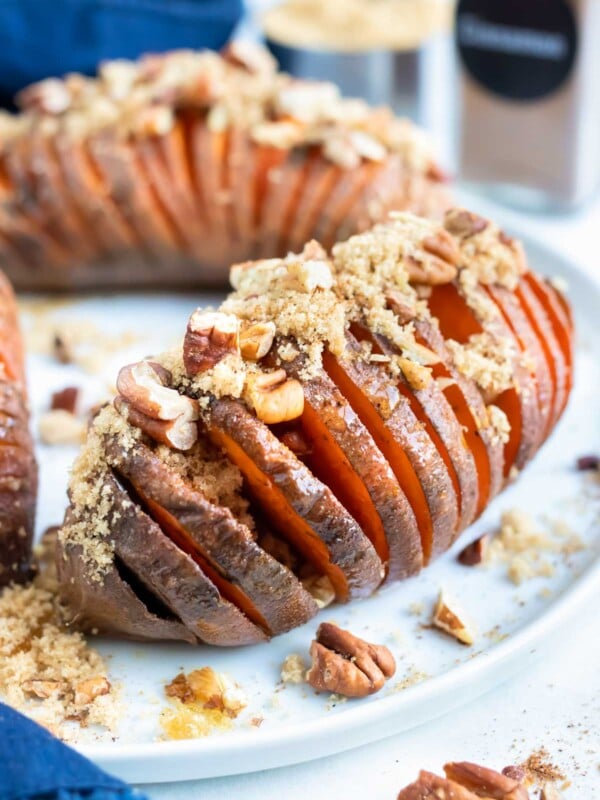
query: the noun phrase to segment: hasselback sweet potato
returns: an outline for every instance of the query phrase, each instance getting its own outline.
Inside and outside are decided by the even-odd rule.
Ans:
[[[16,304],[10,284],[4,276],[0,273],[0,586],[25,580],[29,574],[37,488],[37,469],[29,427],[29,418],[25,382],[23,352],[18,321]]]
[[[193,312],[180,349],[122,369],[117,380],[118,397],[97,416],[72,475],[71,506],[58,540],[67,558],[62,567],[67,602],[75,602],[74,616],[94,625],[99,587],[87,587],[93,576],[74,564],[73,553],[101,580],[119,575],[119,592],[134,591],[152,608],[152,598],[159,604],[161,624],[178,620],[196,641],[227,645],[255,642],[306,622],[319,606],[369,595],[383,582],[405,578],[447,550],[461,532],[535,452],[560,415],[570,383],[572,329],[561,305],[530,272],[520,246],[489,222],[459,208],[437,223],[405,213],[335,246],[330,256],[314,241],[297,254],[236,264],[231,271],[232,292],[217,311]],[[252,216],[247,197],[223,205],[222,225],[239,237]],[[336,181],[313,159],[306,168],[315,194],[324,198]],[[138,604],[114,628],[141,636]],[[243,153],[232,132],[224,149]],[[304,215],[315,215],[311,202],[300,201]],[[291,229],[301,237],[304,221]],[[279,237],[280,221],[268,233]]]
[[[23,111],[0,118],[0,161],[5,179],[2,186],[6,213],[0,213],[0,239],[11,243],[0,251],[0,265],[19,288],[56,289],[111,286],[225,285],[229,264],[261,256],[282,255],[315,236],[327,246],[382,219],[392,207],[439,215],[450,204],[443,179],[420,132],[408,122],[358,101],[342,99],[331,84],[299,81],[276,72],[275,62],[262,50],[257,58],[239,57],[235,43],[221,56],[208,52],[179,51],[129,62],[121,60],[101,65],[95,80],[75,75],[30,86],[16,98]],[[23,257],[11,258],[11,247]]]

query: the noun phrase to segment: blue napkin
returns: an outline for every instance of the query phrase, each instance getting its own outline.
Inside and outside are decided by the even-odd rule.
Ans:
[[[99,61],[117,58],[135,58],[142,53],[184,48],[199,49],[203,48],[220,49],[226,42],[243,13],[243,0],[0,0],[0,105],[10,106],[15,93],[29,83],[51,76],[61,76],[68,72],[95,74]]]
[[[142,796],[134,792],[123,782],[108,775],[75,751],[63,744],[42,727],[0,702],[0,800],[145,800]]]

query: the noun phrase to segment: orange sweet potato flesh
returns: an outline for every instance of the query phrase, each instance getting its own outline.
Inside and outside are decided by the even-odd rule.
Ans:
[[[223,597],[242,611],[256,625],[272,634],[281,633],[306,621],[316,613],[314,601],[291,572],[262,550],[256,543],[247,527],[237,520],[228,509],[215,505],[173,473],[147,446],[140,444],[126,452],[120,451],[113,441],[105,440],[109,457],[117,470],[131,485],[150,515],[176,544],[196,561],[206,576],[217,588]]]
[[[328,576],[339,600],[344,601],[352,597],[367,596],[375,590],[383,578],[383,566],[373,547],[358,525],[327,486],[317,479],[297,457],[262,423],[257,419],[238,401],[222,399],[212,405],[208,427],[209,436],[214,444],[222,448],[243,474],[250,496],[279,535],[288,540],[320,573]]]
[[[373,438],[377,446],[387,460],[412,508],[418,524],[425,563],[448,548],[453,538],[458,519],[458,500],[444,463],[428,435],[412,412],[409,404],[383,370],[374,364],[361,363],[351,357],[352,350],[357,351],[359,346],[356,340],[348,335],[348,355],[337,359],[330,352],[325,352],[323,363],[328,374],[348,401]]]
[[[534,455],[543,427],[538,407],[536,385],[531,375],[515,359],[513,370],[516,386],[508,388],[496,397],[486,398],[487,402],[493,402],[506,414],[511,428],[508,441],[504,448],[504,475],[507,476],[514,465],[521,470]],[[494,319],[493,323],[486,321],[485,326],[478,318],[475,311],[471,309],[454,284],[447,284],[433,287],[428,302],[430,312],[438,320],[442,336],[446,339],[453,339],[461,343],[466,343],[471,335],[480,333],[485,329],[490,330],[493,336],[502,336],[514,340],[512,333],[500,317]]]

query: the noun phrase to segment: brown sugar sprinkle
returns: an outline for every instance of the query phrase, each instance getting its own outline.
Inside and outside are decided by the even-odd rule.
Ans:
[[[566,780],[566,776],[558,766],[552,763],[550,755],[546,749],[542,747],[530,755],[520,766],[524,770],[526,782],[537,785],[544,784],[548,782],[556,782]]]
[[[58,598],[58,587],[53,558],[56,532],[55,528],[45,536],[37,550],[39,573],[29,585],[7,587],[0,595],[0,699],[33,719],[66,741],[74,736],[73,722],[82,727],[94,725],[113,731],[121,713],[116,689],[109,680],[106,665],[98,653],[90,647],[80,633],[67,630],[63,623]]]

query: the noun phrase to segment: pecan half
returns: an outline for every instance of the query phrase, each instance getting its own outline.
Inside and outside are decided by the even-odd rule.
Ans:
[[[255,411],[258,418],[268,424],[274,424],[289,421],[300,417],[304,408],[304,395],[302,386],[297,380],[289,379],[282,368],[273,372],[250,375],[248,379],[246,393],[248,401]]]
[[[490,798],[488,800],[528,800],[529,796],[527,790],[519,781],[488,768],[468,762],[451,762],[444,765],[444,771],[448,779],[461,785],[473,792],[478,797]]]
[[[171,380],[171,374],[159,364],[145,361],[122,368],[117,379],[117,388],[119,395],[115,400],[116,409],[133,424],[155,439],[177,449],[189,450],[197,440],[198,405],[196,401],[179,393],[168,385]]]
[[[397,800],[478,800],[478,796],[459,784],[426,771],[421,771],[417,780],[400,791]]]
[[[395,661],[390,651],[385,646],[372,644],[361,639],[331,623],[322,623],[318,628],[316,638],[311,645],[310,652],[312,660],[311,667],[307,674],[307,682],[318,691],[328,691],[348,697],[364,697],[380,690],[387,679],[393,676],[396,668]]]
[[[213,367],[227,355],[239,352],[239,336],[240,320],[234,315],[218,312],[206,312],[198,309],[191,315],[184,340],[183,349],[183,360],[187,375],[194,376]]]

